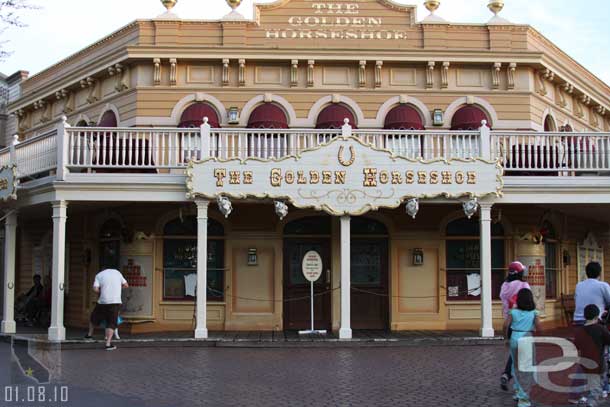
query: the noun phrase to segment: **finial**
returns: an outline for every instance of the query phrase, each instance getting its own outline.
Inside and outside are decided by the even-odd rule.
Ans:
[[[17,134],[16,133],[13,137],[13,145],[15,145],[19,144],[19,135]]]
[[[349,118],[344,118],[344,124],[347,125],[349,124]]]
[[[425,6],[427,10],[429,10],[431,15],[438,9],[440,5],[440,1],[436,0],[428,0],[424,2],[424,6]]]
[[[242,1],[243,0],[226,0],[227,4],[234,10],[238,7],[239,7]]]
[[[203,119],[203,124],[208,124],[209,118],[206,116],[204,116]]]
[[[178,0],[161,0],[161,2],[168,12],[175,6]]]
[[[504,6],[504,2],[500,0],[490,0],[488,6],[489,10],[493,12],[496,17],[502,10]]]

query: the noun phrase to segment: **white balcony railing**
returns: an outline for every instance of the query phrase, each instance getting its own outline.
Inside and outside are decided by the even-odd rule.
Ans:
[[[440,159],[500,158],[507,175],[576,175],[580,173],[603,175],[610,175],[610,133],[561,133],[502,131],[491,131],[486,127],[473,131],[433,131],[353,129],[347,124],[341,129],[254,129],[234,128],[212,129],[207,125],[194,129],[168,128],[113,128],[69,127],[62,121],[54,131],[13,145],[0,151],[0,166],[16,162],[19,177],[24,178],[56,172],[58,180],[63,180],[66,171],[143,172],[185,168],[190,160],[211,157],[223,159],[256,157],[264,159],[285,157],[319,145],[341,135],[358,137],[363,142],[408,158],[429,160]]]
[[[610,133],[581,133],[519,132],[493,131],[492,136],[492,157],[500,157],[508,175],[520,172],[543,175],[549,173],[567,175],[571,173],[592,173],[610,171]]]

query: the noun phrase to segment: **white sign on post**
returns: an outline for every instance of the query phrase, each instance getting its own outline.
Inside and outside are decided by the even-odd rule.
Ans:
[[[310,300],[311,314],[311,326],[310,330],[299,331],[299,334],[326,334],[326,330],[315,330],[314,325],[314,282],[320,278],[322,272],[323,266],[322,258],[318,252],[311,250],[304,255],[302,263],[302,272],[304,276],[310,283],[310,292],[311,296]]]
[[[318,252],[312,250],[307,252],[304,257],[302,263],[302,270],[303,274],[307,280],[313,283],[318,280],[322,272],[323,267],[322,263],[322,259]]]

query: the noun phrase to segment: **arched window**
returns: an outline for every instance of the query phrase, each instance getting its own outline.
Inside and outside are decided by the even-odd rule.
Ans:
[[[283,109],[274,103],[264,103],[255,108],[251,113],[248,120],[248,128],[275,129],[288,129],[288,120]]]
[[[178,127],[183,128],[197,128],[202,125],[204,117],[208,117],[208,123],[212,128],[216,128],[220,127],[218,114],[214,108],[207,103],[201,102],[197,102],[187,107],[182,113]]]
[[[424,127],[422,117],[416,109],[410,105],[404,104],[400,104],[391,109],[386,116],[384,126],[385,129],[405,130],[424,130]]]
[[[110,110],[107,110],[102,116],[98,124],[98,127],[117,127],[118,123],[117,117],[116,116],[114,112]]]
[[[545,246],[545,271],[546,293],[546,298],[553,299],[557,297],[557,282],[559,278],[559,274],[561,270],[559,264],[559,239],[554,227],[549,221],[544,221],[542,225],[541,232]]]
[[[452,119],[451,130],[478,130],[481,126],[482,120],[486,120],[489,127],[491,123],[486,113],[477,106],[468,105],[462,107],[455,112]]]
[[[570,124],[566,124],[566,125],[560,127],[559,131],[562,132],[573,132],[573,129],[571,125]]]
[[[87,121],[83,119],[76,123],[76,127],[88,127],[88,123]]]
[[[544,131],[547,132],[553,132],[557,131],[557,127],[553,118],[551,115],[547,115],[544,121]]]
[[[99,246],[100,250],[99,255],[99,263],[100,271],[109,268],[120,270],[120,249],[122,225],[117,219],[110,219],[103,224],[100,230],[99,239]]]
[[[480,231],[479,220],[474,218],[461,218],[453,221],[448,224],[445,231],[446,239],[446,254],[447,300],[471,300],[480,299]],[[504,230],[500,223],[493,223],[491,229],[492,239],[491,243],[492,249],[492,298],[498,299],[505,272],[505,253]]]
[[[197,220],[195,216],[184,216],[170,221],[165,225],[163,233],[163,299],[168,300],[192,300],[196,297],[197,265]],[[221,301],[224,297],[224,228],[220,223],[212,219],[208,219],[207,264],[207,296],[209,301]]]
[[[316,127],[318,129],[341,129],[344,124],[344,120],[345,118],[349,119],[349,123],[353,128],[357,128],[357,124],[353,113],[348,107],[342,104],[330,104],[323,109],[319,114],[317,118]]]

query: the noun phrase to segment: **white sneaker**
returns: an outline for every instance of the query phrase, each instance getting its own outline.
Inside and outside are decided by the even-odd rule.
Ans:
[[[602,391],[602,396],[600,396],[604,399],[608,398],[608,391]]]

